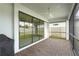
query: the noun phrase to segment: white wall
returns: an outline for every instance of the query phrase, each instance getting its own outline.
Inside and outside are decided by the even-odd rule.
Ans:
[[[46,22],[44,24],[44,37],[47,38],[50,36],[49,33],[49,24],[50,23]]]
[[[69,40],[69,20],[66,20],[66,40]]]
[[[21,11],[25,13],[35,17],[43,20],[46,21],[46,19],[42,17],[42,16],[38,14],[26,7],[20,4],[14,4],[14,37],[15,43],[14,47],[15,49],[15,53],[16,53],[31,46],[47,38],[45,35],[46,38],[42,39],[41,40],[27,46],[20,49],[19,48],[19,34],[18,36],[19,32],[19,24],[18,26],[19,22],[18,15],[18,11]],[[45,30],[45,32],[46,32],[46,31]]]
[[[0,34],[4,34],[13,39],[13,5],[11,4],[4,3],[0,3]]]

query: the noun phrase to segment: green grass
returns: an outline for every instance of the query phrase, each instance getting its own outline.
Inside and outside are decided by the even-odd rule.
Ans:
[[[32,43],[32,38],[34,43],[35,42],[39,40],[39,36],[41,38],[41,37],[44,37],[42,35],[35,35],[35,34],[26,34],[26,35],[20,35],[20,48],[24,47],[24,46],[29,45],[27,44],[30,41]],[[30,43],[29,43],[30,44]]]
[[[26,35],[21,34],[20,37],[20,42],[23,41],[28,40],[33,38],[31,37],[35,38],[33,37],[39,37],[37,38],[42,37],[42,35],[32,34],[24,34]]]
[[[35,42],[43,38],[44,31],[42,30],[39,32],[41,33],[37,32],[38,33],[40,34],[33,34],[32,34],[28,32],[27,33],[21,32],[20,33],[19,39],[20,47],[21,48],[31,43],[32,43],[32,38],[34,43]]]
[[[59,36],[55,36],[54,35],[50,36],[50,38],[61,39],[66,39],[64,38]]]
[[[67,39],[65,37],[61,35],[62,33],[53,33],[50,37],[50,38],[61,39]],[[63,35],[64,35],[65,34],[63,34]]]

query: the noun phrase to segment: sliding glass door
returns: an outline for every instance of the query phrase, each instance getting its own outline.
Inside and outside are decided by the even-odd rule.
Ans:
[[[41,20],[37,18],[31,16],[22,12],[19,12],[19,48],[25,47],[26,46],[39,40],[43,38],[44,38],[44,21]]]
[[[21,48],[32,43],[32,25],[31,21],[32,17],[28,15],[24,15],[26,14],[20,12],[19,15],[20,16],[19,19],[19,30],[20,28],[19,33],[19,42],[20,48]]]
[[[20,43],[19,41],[20,45],[21,43],[20,47],[25,46],[23,44],[25,41],[25,31],[23,30],[25,30],[24,26],[24,22],[22,21],[20,21],[19,24],[19,31],[20,29],[19,36],[20,41],[19,39]]]

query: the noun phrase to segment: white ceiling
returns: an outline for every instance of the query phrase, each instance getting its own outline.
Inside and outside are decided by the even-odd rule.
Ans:
[[[42,16],[43,16],[48,19],[48,21],[52,22],[50,21],[54,22],[52,21],[58,21],[63,20],[61,21],[66,20],[67,20],[69,15],[71,11],[72,5],[74,4],[70,3],[24,3],[21,5],[25,5],[23,6],[27,7],[37,13],[41,15]]]

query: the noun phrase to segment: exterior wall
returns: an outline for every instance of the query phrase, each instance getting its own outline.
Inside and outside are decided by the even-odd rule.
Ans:
[[[8,36],[9,38],[13,39],[13,4],[4,3],[6,4],[2,3],[0,3],[0,34],[4,34]]]

